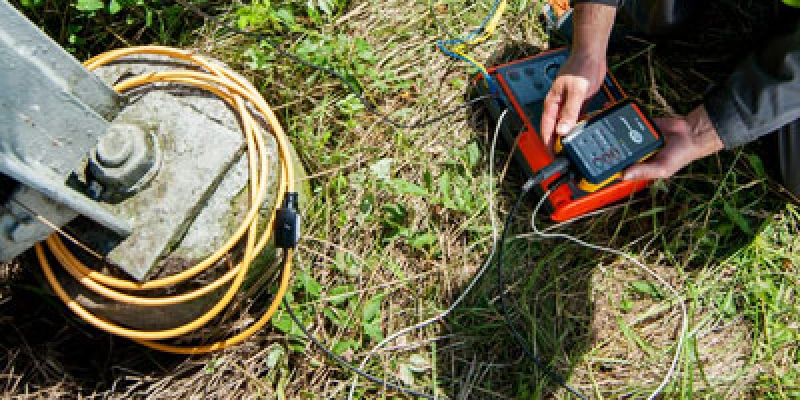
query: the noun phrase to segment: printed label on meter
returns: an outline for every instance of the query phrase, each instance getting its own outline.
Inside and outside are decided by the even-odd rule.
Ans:
[[[623,170],[647,157],[663,145],[663,138],[655,129],[653,124],[647,119],[636,104],[627,100],[593,117],[580,125],[561,141],[565,151],[579,171],[588,182],[595,184],[602,183]]]

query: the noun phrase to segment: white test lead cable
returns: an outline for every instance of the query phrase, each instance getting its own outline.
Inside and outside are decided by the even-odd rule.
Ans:
[[[359,369],[363,370],[374,354],[389,343],[399,337],[434,323],[444,318],[452,312],[467,296],[492,264],[495,255],[498,235],[497,222],[494,210],[494,171],[494,160],[497,141],[502,126],[509,109],[505,109],[501,114],[497,122],[490,149],[489,172],[490,182],[488,196],[488,207],[491,224],[492,236],[492,246],[489,255],[471,281],[461,294],[446,310],[439,314],[417,324],[400,330],[385,338],[369,351],[365,357],[359,365]],[[350,389],[348,395],[348,400],[352,400],[359,376],[355,374],[350,384]]]
[[[652,400],[659,395],[671,380],[676,371],[678,362],[680,358],[688,328],[688,314],[683,296],[668,282],[659,275],[653,270],[632,256],[619,250],[589,243],[567,234],[561,233],[549,233],[540,231],[536,225],[536,218],[544,201],[548,198],[552,191],[550,188],[544,195],[535,208],[531,218],[531,226],[534,233],[540,237],[546,239],[565,239],[584,247],[598,251],[610,253],[626,259],[635,264],[650,275],[673,294],[681,306],[682,318],[681,332],[678,338],[677,345],[674,355],[667,373],[660,384],[647,399]]]

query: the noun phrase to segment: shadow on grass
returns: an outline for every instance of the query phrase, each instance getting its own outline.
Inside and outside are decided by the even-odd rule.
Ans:
[[[590,301],[592,272],[596,258],[591,252],[558,243],[549,243],[514,237],[513,232],[525,233],[530,231],[530,214],[536,199],[529,199],[514,222],[511,238],[507,243],[502,273],[512,322],[538,358],[557,375],[569,378],[573,361],[581,357],[588,350],[592,309]],[[487,271],[479,285],[448,318],[445,334],[455,337],[439,353],[438,373],[449,398],[548,398],[561,386],[526,357],[505,323],[499,298],[498,269],[496,265]],[[497,174],[507,174],[498,192],[498,229],[502,230],[505,215],[518,194],[526,175],[513,161],[507,165],[509,146],[500,139],[494,167]],[[511,43],[495,53],[487,65],[497,65],[538,54],[541,50],[526,43]],[[494,123],[481,106],[470,111],[469,117],[473,131],[486,133],[485,149],[491,145]]]
[[[756,153],[764,147],[758,143],[741,152],[728,152],[693,164],[667,184],[659,183],[605,214],[558,229],[597,244],[623,249],[631,254],[640,254],[645,263],[655,250],[671,279],[686,273],[690,276],[709,266],[720,265],[754,240],[790,199],[769,177],[770,169]],[[540,359],[591,399],[599,389],[605,396],[615,392],[613,387],[598,385],[594,377],[613,376],[618,367],[611,358],[604,361],[590,354],[598,344],[622,333],[613,316],[624,318],[626,305],[604,302],[605,287],[596,287],[597,267],[614,263],[615,257],[561,241],[538,241],[528,237],[511,240],[507,245],[507,261],[504,268],[507,284],[507,295],[513,305],[513,321]],[[496,282],[497,268],[489,270],[482,283],[448,319],[446,333],[454,337],[439,353],[438,372],[450,398],[548,398],[554,396],[571,398],[558,383],[527,359],[505,325],[498,303]],[[743,54],[741,43],[732,39],[730,27],[726,38],[717,37],[721,28],[711,25],[703,38],[713,51],[678,39],[651,47],[650,41],[632,40],[621,44],[609,65],[618,62],[615,72],[623,87],[654,111],[663,110],[654,94],[660,94],[650,76],[670,81],[691,75],[692,80],[668,86],[663,97],[681,113],[697,105],[711,81],[722,79],[735,65],[735,58]],[[515,163],[505,164],[508,149],[499,153],[494,168],[501,172],[508,165],[508,175],[500,191],[501,221],[525,179]],[[486,64],[496,65],[536,54],[541,50],[523,43],[511,43]],[[477,108],[470,116],[475,132],[485,132],[488,150],[494,126],[483,110]],[[619,383],[634,397],[646,396],[659,382],[649,381]],[[531,200],[515,220],[515,232],[530,232],[530,216],[535,200]],[[677,329],[653,346],[664,349],[660,364],[668,365]],[[649,296],[624,282],[614,286],[624,288],[621,298],[643,299]],[[592,371],[574,371],[575,361],[589,357]],[[757,32],[747,40],[755,46],[764,36]],[[676,392],[683,390],[675,384],[667,389]],[[736,8],[728,17],[744,10]],[[752,15],[761,11],[749,8]],[[717,20],[726,25],[726,17]]]
[[[559,229],[595,242],[646,256],[655,248],[664,253],[663,264],[691,272],[722,261],[749,243],[786,199],[774,195],[776,189],[760,172],[759,162],[749,156],[729,153],[693,165],[670,182],[633,197],[625,206],[600,216]],[[35,278],[35,263],[25,261],[23,272],[9,285],[10,299],[0,302],[0,335],[3,369],[11,377],[3,379],[3,393],[14,393],[27,387],[35,390],[50,387],[69,396],[99,392],[124,393],[126,385],[113,386],[119,377],[149,378],[152,385],[187,359],[152,352],[128,341],[103,334],[82,323],[54,298],[42,291],[43,283]],[[614,322],[594,324],[598,315],[620,314],[619,307],[611,311],[599,309],[594,298],[603,296],[594,280],[599,264],[608,265],[614,259],[565,242],[532,240],[522,237],[508,242],[506,271],[508,294],[514,305],[514,321],[541,359],[583,392],[593,398],[591,375],[575,367],[575,361],[588,357],[595,344],[621,334]],[[496,269],[487,274],[481,284],[445,322],[444,335],[453,335],[436,349],[437,377],[449,398],[546,398],[563,395],[560,386],[524,357],[506,327],[497,306]],[[680,112],[690,108],[709,81],[698,77],[688,85],[678,85],[678,80],[692,75],[693,64],[673,67],[665,63],[673,58],[656,47],[654,70],[667,100]],[[645,55],[640,55],[623,64],[615,72],[625,88],[655,109]],[[505,183],[500,189],[499,213],[502,219],[525,178],[512,163]],[[521,58],[539,51],[529,45],[513,43],[488,64]],[[611,362],[594,359],[590,374],[612,376],[620,367]],[[528,231],[532,200],[515,222],[515,232],[523,233]],[[490,135],[490,125],[475,112],[475,131]],[[626,60],[642,51],[641,41],[631,45],[617,60]],[[505,153],[499,153],[495,167],[499,171],[504,168]],[[185,374],[202,374],[202,362]],[[651,384],[633,381],[618,384],[628,387]],[[604,394],[613,393],[614,387],[604,386]],[[654,344],[667,350],[669,342]],[[702,66],[712,72],[716,71],[710,64]],[[631,297],[645,295],[629,291]],[[685,50],[677,53],[688,59]],[[732,66],[725,57],[721,63]],[[667,361],[668,349],[662,359]]]
[[[0,362],[6,374],[0,384],[0,392],[9,395],[35,392],[39,396],[86,396],[102,392],[123,393],[129,388],[120,378],[125,377],[134,379],[126,383],[132,384],[139,378],[157,376],[173,369],[187,358],[152,351],[126,339],[104,333],[84,323],[51,294],[34,257],[29,254],[19,259],[18,271],[13,278],[3,282],[3,301],[0,305],[0,344],[2,348]]]

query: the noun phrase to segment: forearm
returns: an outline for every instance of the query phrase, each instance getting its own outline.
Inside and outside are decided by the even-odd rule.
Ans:
[[[581,2],[575,5],[573,16],[574,37],[573,41],[572,54],[579,57],[588,58],[598,60],[605,60],[610,36],[617,10],[617,8],[613,6],[602,4]]]
[[[800,118],[800,28],[793,34],[776,39],[743,61],[723,85],[709,95],[705,101],[705,107],[726,148],[733,148],[752,141],[783,126],[788,123]]]
[[[606,74],[606,53],[610,34],[616,13],[616,7],[604,4],[586,3],[577,3],[573,11],[573,20],[574,34],[570,57],[562,66],[545,99],[541,120],[541,133],[544,143],[548,146],[552,146],[554,133],[565,135],[572,129],[578,120],[583,102],[597,91],[601,85]]]

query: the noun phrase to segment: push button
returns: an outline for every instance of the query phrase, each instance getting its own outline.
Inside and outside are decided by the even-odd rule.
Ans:
[[[545,72],[546,76],[552,80],[554,81],[557,76],[561,66],[560,64],[555,63],[549,65],[545,68]]]

